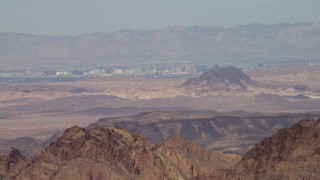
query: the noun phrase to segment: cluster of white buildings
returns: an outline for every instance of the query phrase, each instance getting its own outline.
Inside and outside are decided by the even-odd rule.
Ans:
[[[178,76],[192,74],[202,73],[207,70],[207,66],[204,65],[196,66],[190,64],[187,64],[179,66],[173,67],[175,66],[167,67],[158,67],[154,66],[146,68],[128,67],[116,67],[96,68],[81,70],[34,70],[36,69],[30,70],[12,71],[0,72],[0,77],[67,77],[90,76],[152,76],[156,77],[157,76],[161,77],[170,76]]]
[[[126,76],[173,76],[191,74],[202,73],[206,71],[208,67],[204,66],[194,66],[187,64],[187,65],[180,67],[173,67],[163,68],[159,67],[141,68],[132,68],[128,67],[124,68],[119,67],[113,68],[114,67],[109,68],[105,68],[91,69],[90,70],[85,72],[84,75],[103,76],[119,75]]]

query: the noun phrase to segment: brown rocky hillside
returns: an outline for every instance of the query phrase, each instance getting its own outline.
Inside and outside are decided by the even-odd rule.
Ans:
[[[5,174],[9,173],[10,171],[14,171],[20,167],[16,164],[18,164],[23,161],[25,160],[25,158],[20,152],[20,151],[14,148],[12,148],[12,150],[9,155],[3,156],[0,157],[0,179],[3,179]]]
[[[229,155],[212,151],[176,136],[169,137],[165,141],[153,145],[148,143],[145,139],[124,129],[116,127],[98,127],[85,129],[77,127],[73,127],[66,130],[61,138],[51,144],[38,155],[34,157],[25,158],[17,149],[13,149],[9,155],[0,157],[0,179],[99,179],[140,179],[144,180],[155,179],[199,179],[203,180],[230,179],[272,179],[276,180],[285,179],[306,179],[315,180],[320,178],[320,121],[303,120],[288,128],[280,129],[272,136],[261,141],[241,158],[236,155]]]
[[[189,179],[199,174],[216,172],[218,168],[232,167],[238,159],[237,156],[225,156],[219,153],[212,152],[197,145],[191,144],[180,138],[175,137],[167,140],[166,142],[153,146],[141,137],[133,134],[121,128],[111,127],[99,127],[88,130],[77,127],[73,127],[66,130],[62,137],[55,142],[51,144],[36,157],[26,160],[22,160],[15,162],[19,168],[8,171],[0,171],[3,178],[28,179]],[[173,148],[175,146],[180,148]]]
[[[317,121],[303,120],[287,129],[285,128],[280,130],[272,136],[261,141],[253,148],[244,155],[241,161],[237,166],[239,170],[239,176],[243,179],[315,179],[313,180],[319,179],[320,175],[320,120]]]

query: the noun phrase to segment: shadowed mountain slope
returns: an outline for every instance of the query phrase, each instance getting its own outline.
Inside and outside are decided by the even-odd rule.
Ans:
[[[27,156],[32,155],[39,152],[45,147],[49,145],[50,143],[55,141],[60,137],[62,133],[58,132],[56,133],[48,139],[39,140],[31,137],[25,136],[27,137],[21,137],[16,139],[2,140],[0,138],[0,155],[8,154],[10,151],[10,149],[8,148],[13,147],[19,149],[20,152],[21,150],[21,153]]]
[[[302,119],[308,118],[311,119],[318,119],[320,114],[292,114],[270,115],[257,115],[244,113],[243,115],[227,115],[211,112],[193,113],[182,111],[180,112],[153,112],[143,113],[133,116],[109,118],[102,118],[97,122],[89,125],[89,128],[100,126],[117,126],[125,128],[144,137],[149,141],[154,143],[162,141],[171,136],[176,135],[180,136],[188,140],[202,145],[208,148],[214,149],[222,152],[237,153],[242,154],[263,138],[272,134],[281,128],[289,127],[293,124]]]

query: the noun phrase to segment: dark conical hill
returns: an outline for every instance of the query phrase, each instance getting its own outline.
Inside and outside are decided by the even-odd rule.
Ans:
[[[257,87],[260,83],[254,80],[253,80],[241,70],[233,66],[229,66],[225,67],[215,67],[209,70],[203,74],[199,76],[192,78],[188,79],[183,85],[183,86],[188,87],[193,87],[200,88],[204,87],[208,88],[212,90],[222,90],[239,89],[244,90],[248,88],[249,87]]]

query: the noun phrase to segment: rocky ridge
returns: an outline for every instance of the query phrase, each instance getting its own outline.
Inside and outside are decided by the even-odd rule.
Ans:
[[[38,155],[34,158],[25,161],[21,159],[18,169],[1,173],[5,178],[28,179],[130,179],[189,179],[203,173],[214,173],[218,167],[231,167],[238,160],[237,156],[220,156],[220,153],[212,152],[197,145],[193,145],[178,137],[171,138],[165,142],[153,146],[141,137],[133,134],[121,128],[111,127],[99,127],[88,130],[77,127],[73,127],[66,130],[61,138],[51,144]],[[198,159],[197,156],[202,157],[200,161],[193,162],[192,159]],[[181,147],[177,151],[176,147]],[[217,161],[216,157],[220,157]],[[208,168],[201,168],[206,166]]]
[[[268,115],[250,114],[238,112],[233,115],[231,113],[226,115],[215,112],[191,113],[187,111],[167,112],[157,111],[159,112],[147,112],[138,114],[133,116],[105,118],[102,118],[95,123],[89,125],[89,128],[100,126],[116,126],[128,129],[130,131],[140,135],[152,143],[158,143],[171,136],[177,135],[195,143],[201,144],[202,146],[222,152],[242,154],[249,150],[253,146],[263,138],[271,135],[281,128],[287,128],[302,119],[318,119],[320,115],[318,114],[307,113]]]
[[[88,129],[73,127],[66,130],[61,138],[47,147],[38,155],[32,158],[24,158],[16,148],[7,156],[0,157],[0,179],[203,179],[272,179],[307,179],[316,180],[320,175],[320,133],[320,120],[303,120],[288,128],[279,129],[274,135],[261,141],[241,158],[236,155],[229,155],[212,151],[187,141],[177,136],[173,136],[160,143],[152,145],[143,138],[124,129],[116,127],[99,127]]]
[[[288,128],[282,129],[278,131],[273,135],[261,141],[244,155],[241,161],[237,166],[240,176],[244,179],[309,179],[318,179],[320,174],[320,120],[317,121],[303,120]]]

